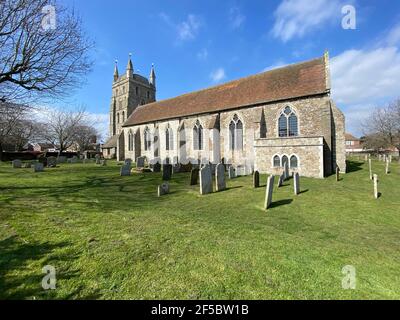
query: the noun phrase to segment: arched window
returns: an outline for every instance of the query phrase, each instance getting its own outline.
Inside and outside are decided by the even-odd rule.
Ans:
[[[119,125],[120,121],[120,115],[121,114],[117,113],[117,122]]]
[[[144,147],[146,151],[150,150],[151,146],[151,138],[150,131],[146,126],[144,133]]]
[[[125,113],[123,110],[122,115],[122,121],[124,124],[125,120]]]
[[[281,164],[283,168],[285,165],[286,162],[289,167],[289,160],[287,156],[283,156],[282,159],[282,164]]]
[[[288,106],[287,106],[282,113],[279,118],[279,124],[278,122],[279,132],[279,137],[289,137],[298,136],[298,120],[297,116],[292,109]]]
[[[196,150],[203,150],[203,128],[198,119],[193,129],[193,149]]]
[[[275,157],[274,155],[273,162],[273,166],[275,167],[279,167],[281,166],[280,159],[280,158],[277,154]]]
[[[298,159],[297,157],[293,155],[290,159],[290,168],[296,169],[297,167],[298,169]]]
[[[173,129],[168,126],[166,130],[166,150],[172,150],[174,149],[173,144],[174,144],[173,139]]]
[[[243,124],[236,114],[235,113],[233,120],[230,122],[229,127],[229,146],[230,150],[242,150],[243,148]]]
[[[128,137],[128,149],[129,151],[133,151],[134,145],[134,137],[132,132],[130,131],[129,130]]]

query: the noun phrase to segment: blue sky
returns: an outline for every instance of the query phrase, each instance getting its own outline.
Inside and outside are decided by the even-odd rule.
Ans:
[[[91,53],[95,63],[93,72],[87,75],[87,83],[73,93],[68,105],[85,105],[87,110],[98,118],[100,130],[105,131],[107,126],[114,61],[118,58],[120,73],[125,70],[129,52],[133,53],[132,58],[136,72],[148,76],[151,64],[155,63],[157,79],[157,100],[163,99],[260,72],[264,70],[321,56],[328,49],[331,59],[333,95],[340,108],[346,113],[348,131],[358,135],[362,134],[360,123],[375,105],[382,104],[400,95],[400,1],[390,0],[344,0],[219,1],[159,0],[155,1],[101,0],[62,0],[65,5],[74,7],[81,16],[87,33],[96,43],[96,49]],[[346,30],[342,28],[342,6],[351,4],[356,10],[356,30]]]

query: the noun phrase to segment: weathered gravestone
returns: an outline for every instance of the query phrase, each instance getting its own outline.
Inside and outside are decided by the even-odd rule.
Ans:
[[[245,176],[246,174],[246,167],[241,165],[239,166],[237,166],[236,171],[236,176],[240,177],[241,176]]]
[[[105,159],[101,160],[100,161],[100,165],[103,166],[107,166],[107,160]]]
[[[48,157],[47,160],[47,167],[52,168],[56,167],[57,165],[57,158],[52,156],[50,157]]]
[[[161,172],[161,164],[158,162],[154,164],[153,167],[153,172],[157,173]]]
[[[27,162],[29,163],[25,163],[24,168],[31,168],[32,166],[31,162]]]
[[[300,193],[300,177],[299,173],[295,173],[294,178],[294,193],[295,195],[299,195]]]
[[[190,184],[191,186],[196,185],[198,184],[199,170],[198,168],[195,168],[191,170],[190,180]]]
[[[60,156],[57,158],[57,162],[58,164],[62,163],[66,163],[67,162],[67,158],[64,156]]]
[[[101,164],[101,160],[100,157],[98,158],[96,158],[95,163],[96,165],[100,165]]]
[[[125,158],[124,164],[127,165],[131,166],[132,164],[132,159],[128,158],[126,160]]]
[[[386,161],[386,166],[385,170],[386,174],[389,174],[390,172],[390,163],[388,159]]]
[[[42,172],[44,171],[44,167],[43,163],[38,163],[40,162],[36,163],[35,163],[33,168],[34,170],[34,172]]]
[[[279,188],[283,186],[283,183],[285,179],[285,173],[283,172],[279,177],[277,187]]]
[[[164,164],[163,167],[163,175],[162,179],[165,181],[167,181],[171,180],[172,174],[172,168],[173,168],[171,164]]]
[[[158,197],[160,197],[164,195],[169,194],[170,190],[169,188],[169,184],[167,183],[163,183],[162,185],[158,186]]]
[[[78,163],[78,157],[77,156],[73,156],[71,159],[71,163],[75,164]]]
[[[265,203],[264,208],[267,209],[269,208],[272,202],[273,191],[274,183],[274,176],[272,175],[268,177],[266,189]]]
[[[259,182],[260,176],[258,171],[255,171],[253,175],[253,186],[254,188],[258,188],[260,187],[260,183]]]
[[[340,179],[340,168],[338,167],[336,167],[336,181],[338,182]]]
[[[379,198],[378,185],[379,180],[378,179],[378,175],[376,174],[373,175],[374,189],[374,198],[377,199]]]
[[[285,161],[284,166],[284,180],[290,179],[289,178],[289,165],[287,161]]]
[[[130,176],[131,174],[131,166],[127,164],[126,164],[122,166],[120,170],[120,175],[123,176]]]
[[[145,166],[145,162],[146,158],[144,157],[138,157],[136,162],[137,168],[144,168]]]
[[[213,191],[212,182],[212,178],[211,169],[209,165],[205,165],[200,171],[200,194],[203,195],[214,192]]]
[[[215,169],[216,183],[216,191],[222,191],[226,189],[225,172],[225,166],[222,164],[218,164]]]
[[[173,164],[172,171],[175,175],[175,173],[180,173],[180,164],[175,164],[174,166]]]
[[[22,168],[22,161],[18,159],[14,160],[12,162],[12,167],[15,168]]]
[[[228,175],[229,179],[234,179],[236,176],[235,168],[232,166],[230,166],[228,171]]]
[[[370,180],[373,180],[372,165],[372,161],[373,160],[369,159],[369,168]]]

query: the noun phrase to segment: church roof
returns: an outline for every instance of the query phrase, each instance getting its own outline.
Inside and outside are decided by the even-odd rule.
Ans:
[[[202,90],[186,94],[173,98],[144,105],[137,108],[130,116],[124,124],[124,127],[148,123],[155,121],[173,119],[200,114],[212,113],[227,110],[260,104],[327,93],[330,91],[327,70],[327,61],[326,57],[322,57],[316,59],[272,70]]]

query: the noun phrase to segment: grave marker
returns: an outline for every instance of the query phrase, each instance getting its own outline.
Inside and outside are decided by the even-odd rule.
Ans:
[[[268,177],[266,189],[265,203],[264,208],[267,210],[270,206],[272,202],[273,191],[274,181],[274,176],[272,175]]]
[[[211,169],[209,165],[205,165],[200,171],[200,194],[203,195],[214,192],[213,191],[212,182],[212,178]]]
[[[215,169],[216,181],[216,191],[222,191],[226,189],[225,172],[225,166],[222,164],[218,164]]]

